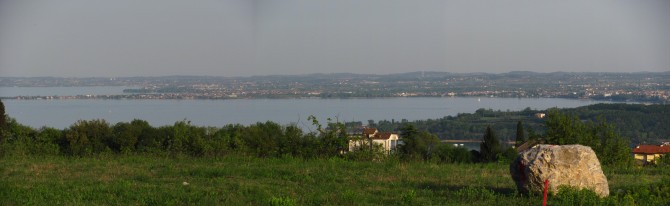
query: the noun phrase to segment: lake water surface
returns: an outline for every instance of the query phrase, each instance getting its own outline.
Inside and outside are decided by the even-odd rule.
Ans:
[[[361,121],[365,123],[369,120],[408,120],[433,119],[460,113],[471,113],[480,108],[517,111],[529,107],[533,109],[545,109],[553,107],[570,108],[603,102],[601,101],[547,98],[488,98],[466,97],[450,97],[446,98],[386,98],[364,99],[246,99],[224,100],[14,100],[8,99],[4,100],[7,114],[22,123],[34,127],[48,126],[62,129],[81,119],[104,119],[111,123],[141,119],[146,120],[154,126],[170,125],[177,121],[186,119],[198,126],[221,126],[234,123],[251,124],[258,122],[273,121],[283,124],[296,123],[300,126],[308,125],[307,116],[313,115],[323,122],[328,118],[337,118],[341,121]],[[76,95],[92,91],[103,91],[107,94],[120,94],[125,87],[101,87],[93,90],[74,87],[59,88],[51,91],[47,88],[39,88],[41,95]],[[0,89],[0,96],[34,95],[34,93],[15,95],[20,92],[7,87]],[[27,88],[13,88],[21,91]]]

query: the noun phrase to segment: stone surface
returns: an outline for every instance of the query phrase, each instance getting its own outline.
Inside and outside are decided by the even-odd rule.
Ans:
[[[585,188],[592,190],[601,197],[605,197],[609,195],[609,189],[607,179],[602,171],[600,163],[595,153],[590,147],[579,145],[549,145],[541,144],[521,152],[517,158],[510,166],[511,175],[520,191],[525,193],[532,192],[542,194],[545,180],[549,180],[549,189],[553,194],[557,194],[559,186],[564,185],[575,187],[580,189]]]

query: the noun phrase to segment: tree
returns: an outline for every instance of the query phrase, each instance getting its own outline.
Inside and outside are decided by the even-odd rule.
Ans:
[[[432,155],[432,158],[438,160],[442,163],[472,163],[472,155],[469,150],[464,147],[455,147],[449,144],[439,144],[435,149],[434,155]]]
[[[281,126],[276,123],[269,121],[263,123],[260,122],[253,125],[251,125],[244,130],[244,139],[245,143],[252,151],[256,155],[260,157],[276,157],[281,155],[280,150],[282,145],[280,145],[281,139],[283,139],[283,132]]]
[[[112,127],[113,133],[114,135],[106,141],[107,145],[113,150],[117,152],[122,152],[120,151],[129,152],[134,151],[135,146],[142,132],[143,128],[134,126],[132,123],[120,122]]]
[[[600,154],[599,158],[602,164],[608,165],[629,166],[634,163],[632,156],[630,155],[632,151],[627,140],[623,138],[613,131],[615,130],[613,126],[601,120],[599,123],[591,128],[591,133],[595,135],[594,140],[601,142],[595,146],[596,152],[598,154]]]
[[[576,116],[572,116],[563,114],[557,109],[550,109],[548,113],[545,123],[547,127],[546,135],[546,139],[548,143],[560,145],[573,144],[580,144],[589,146],[595,144],[594,139],[588,131],[589,130],[589,126],[583,122]]]
[[[576,116],[567,115],[560,112],[556,109],[551,109],[545,123],[547,127],[546,135],[548,143],[561,145],[570,144],[579,144],[591,147],[595,152],[602,164],[607,165],[620,165],[627,166],[632,164],[631,148],[628,145],[628,141],[624,139],[615,132],[615,128],[611,125],[606,123],[603,119],[597,117],[596,122],[590,121],[582,121]]]
[[[4,104],[0,99],[0,144],[4,142],[6,136],[7,124],[7,118],[5,112],[5,108]]]
[[[523,125],[521,121],[518,121],[517,125],[516,136],[516,144],[515,144],[517,147],[521,145],[526,141],[525,136]]]
[[[398,146],[398,151],[401,156],[406,159],[420,159],[427,160],[431,158],[435,149],[439,144],[439,140],[436,136],[425,131],[420,132],[412,125],[408,124],[401,129],[402,144]]]
[[[173,155],[189,154],[193,156],[201,156],[205,153],[207,149],[207,145],[205,145],[204,140],[206,129],[201,127],[193,126],[190,121],[185,120],[183,121],[178,121],[172,126],[167,129],[168,133],[167,142],[167,151]]]
[[[413,125],[407,124],[400,129],[400,133],[402,140],[402,144],[398,145],[397,149],[402,158],[415,158],[417,151],[419,146],[417,141],[418,131]]]
[[[323,127],[316,118],[312,114],[308,118],[309,121],[312,121],[312,125],[317,127],[318,136],[316,133],[310,132],[309,136],[313,136],[317,138],[320,145],[319,150],[320,150],[318,156],[324,157],[328,157],[337,156],[342,154],[348,150],[348,144],[349,138],[345,128],[344,124],[337,119],[333,123],[331,118],[327,118],[327,128],[323,130]]]
[[[104,143],[112,134],[112,130],[107,122],[103,120],[90,120],[92,121],[79,120],[65,131],[65,137],[67,144],[68,152],[73,155],[77,155],[82,156],[94,154],[104,151],[109,148]]]
[[[496,161],[497,157],[498,154],[501,153],[501,148],[500,143],[495,134],[493,130],[490,126],[488,126],[484,135],[482,143],[480,143],[480,147],[481,159],[484,162],[491,162]]]
[[[32,153],[34,144],[34,138],[36,133],[34,129],[30,127],[18,123],[15,119],[7,117],[7,121],[4,130],[4,139],[0,145],[0,155],[7,154],[11,154],[26,155]]]
[[[246,146],[242,138],[243,136],[243,131],[245,127],[239,124],[230,124],[220,129],[214,136],[220,137],[224,147],[233,152],[245,152]]]
[[[153,151],[151,152],[161,151],[162,147],[164,141],[161,141],[161,135],[157,129],[151,126],[148,122],[144,120],[135,119],[130,123],[133,128],[139,128],[141,132],[136,141],[135,150],[141,152],[148,152]]]
[[[46,127],[42,127],[39,131],[35,136],[34,145],[31,149],[33,150],[32,154],[55,155],[60,154],[60,148],[59,143],[64,140],[63,132],[58,129]]]

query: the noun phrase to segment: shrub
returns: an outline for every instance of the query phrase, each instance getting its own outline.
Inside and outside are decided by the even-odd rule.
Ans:
[[[65,134],[67,153],[74,155],[82,156],[95,154],[109,149],[105,143],[105,141],[112,137],[112,131],[108,123],[104,120],[92,120],[88,121],[84,120],[80,120],[71,126],[64,132]]]

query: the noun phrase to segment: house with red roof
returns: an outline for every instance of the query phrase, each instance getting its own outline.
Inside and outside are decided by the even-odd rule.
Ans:
[[[375,128],[364,128],[361,135],[356,135],[351,139],[349,141],[349,151],[353,151],[360,147],[365,145],[369,145],[369,143],[380,145],[385,152],[389,153],[393,150],[395,150],[399,142],[399,138],[398,134],[389,132],[380,132]]]
[[[666,143],[664,143],[660,145],[639,145],[634,148],[633,149],[632,153],[634,154],[634,158],[638,161],[643,162],[641,163],[646,164],[655,163],[656,159],[660,158],[663,155],[670,154],[670,144]]]

